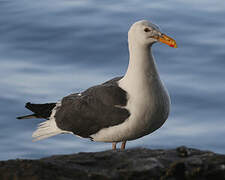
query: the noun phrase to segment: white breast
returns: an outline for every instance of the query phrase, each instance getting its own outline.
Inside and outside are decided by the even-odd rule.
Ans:
[[[125,108],[128,109],[131,114],[129,118],[122,124],[100,130],[99,132],[91,136],[94,141],[114,142],[118,142],[126,140],[131,140],[136,139],[145,135],[149,134],[159,128],[164,123],[168,116],[169,112],[169,107],[170,102],[169,97],[160,80],[158,77],[150,77],[146,80],[149,82],[137,82],[136,87],[131,87],[126,79],[122,79],[119,83],[119,86],[123,89],[128,92],[128,102]]]
[[[119,82],[119,86],[127,92],[128,96],[128,103],[124,108],[128,109],[131,114],[127,120],[121,124],[112,127],[106,128],[101,130],[95,134],[91,135],[94,141],[115,142],[130,140],[136,139],[152,132],[161,127],[167,118],[169,113],[170,107],[170,98],[159,77],[155,62],[151,52],[151,47],[141,45],[136,42],[135,39],[129,38],[129,48],[130,56],[129,65],[126,73],[124,77]]]

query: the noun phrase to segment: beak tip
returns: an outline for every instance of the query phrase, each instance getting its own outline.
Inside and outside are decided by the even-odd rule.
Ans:
[[[172,38],[164,34],[162,34],[162,36],[157,40],[159,41],[166,44],[170,46],[170,47],[177,48],[177,46],[176,41]]]
[[[172,44],[168,46],[171,46],[169,47],[177,48],[177,45],[175,44],[176,45]]]

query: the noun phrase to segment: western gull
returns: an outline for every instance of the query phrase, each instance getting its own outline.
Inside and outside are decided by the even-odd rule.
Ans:
[[[112,143],[112,149],[116,149],[116,143],[122,142],[121,149],[125,149],[126,141],[133,140],[149,134],[161,127],[168,117],[170,109],[170,97],[160,78],[151,50],[152,45],[156,42],[161,42],[175,48],[177,47],[175,40],[161,32],[158,26],[146,20],[141,20],[132,25],[128,33],[129,55],[129,64],[126,74],[122,77],[117,77],[102,84],[91,87],[80,93],[71,94],[65,97],[60,101],[55,103],[35,104],[28,102],[25,107],[34,113],[26,116],[16,117],[19,119],[42,118],[47,120],[40,123],[37,129],[32,136],[34,141],[43,139],[63,133],[70,133],[85,138],[89,138],[93,141],[108,142]]]

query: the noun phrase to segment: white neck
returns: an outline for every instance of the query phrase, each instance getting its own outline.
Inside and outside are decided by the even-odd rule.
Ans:
[[[151,45],[150,47],[146,45],[141,45],[131,41],[129,41],[129,53],[130,55],[128,68],[126,73],[122,81],[126,81],[130,85],[135,83],[136,85],[137,86],[140,81],[144,81],[146,79],[151,76],[156,77],[158,77],[158,74],[156,65],[154,61],[154,59],[151,52]]]

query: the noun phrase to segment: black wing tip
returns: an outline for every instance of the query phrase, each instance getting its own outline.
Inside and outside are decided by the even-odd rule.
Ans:
[[[31,102],[27,102],[25,105],[25,107],[27,107],[31,105]]]
[[[26,119],[26,116],[18,116],[20,117],[16,117],[16,119],[21,120]]]
[[[41,118],[37,115],[35,114],[32,114],[28,115],[16,117],[16,119],[21,120],[26,119],[39,118]]]

